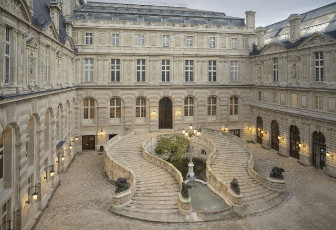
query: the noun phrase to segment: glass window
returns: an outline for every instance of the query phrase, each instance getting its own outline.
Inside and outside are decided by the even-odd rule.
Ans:
[[[191,97],[186,97],[184,101],[184,116],[193,116],[194,110],[194,99]]]
[[[235,82],[238,81],[238,62],[236,61],[231,61],[230,69],[231,71],[230,76],[231,74],[231,82]]]
[[[50,48],[46,47],[45,60],[45,82],[48,83],[49,81],[49,49]]]
[[[322,105],[323,101],[322,96],[315,96],[315,109],[318,110],[322,110],[323,108],[323,103]]]
[[[137,80],[138,82],[142,82],[145,81],[145,59],[138,59],[137,62]]]
[[[112,34],[112,45],[115,46],[119,46],[119,34]]]
[[[273,58],[273,80],[274,82],[278,82],[278,58]]]
[[[169,47],[169,35],[163,35],[162,40],[162,46],[165,47]]]
[[[214,97],[209,97],[208,100],[208,116],[215,116],[216,114],[216,107],[217,103],[216,105],[217,100],[216,99],[218,98]]]
[[[186,47],[192,47],[193,45],[193,37],[191,36],[187,36],[186,39]]]
[[[86,44],[89,45],[93,44],[93,34],[91,33],[86,33]]]
[[[114,82],[119,82],[120,80],[120,59],[111,59],[111,81]]]
[[[323,52],[316,52],[315,55],[315,70],[316,82],[320,82],[324,81],[324,67]]]
[[[94,108],[95,104],[94,99],[90,98],[86,98],[85,100],[84,98],[84,119],[90,120],[88,119],[94,119],[95,115],[95,111]]]
[[[231,48],[234,49],[238,49],[238,39],[236,38],[232,38],[231,41]]]
[[[216,46],[216,41],[215,37],[210,37],[209,42],[209,47],[211,48],[215,48]]]
[[[10,83],[10,79],[11,73],[10,69],[11,61],[11,30],[9,27],[5,27],[5,31],[4,48],[4,84],[7,85]]]
[[[136,99],[136,117],[146,117],[146,99],[141,97]]]
[[[145,42],[145,40],[144,35],[139,34],[138,37],[138,46],[144,46]]]
[[[121,118],[121,99],[119,98],[112,98],[110,101],[110,118]]]
[[[230,98],[230,115],[238,115],[238,97],[234,96]]]
[[[208,69],[209,69],[208,75],[209,73],[209,79],[210,83],[211,81],[215,82],[216,80],[216,61],[211,61],[207,62],[209,63]]]
[[[162,60],[162,82],[169,82],[170,80],[170,60]]]
[[[84,81],[87,82],[92,82],[93,80],[93,59],[91,58],[85,58],[84,61]]]
[[[186,60],[185,63],[185,81],[190,82],[194,81],[193,80],[193,60]]]

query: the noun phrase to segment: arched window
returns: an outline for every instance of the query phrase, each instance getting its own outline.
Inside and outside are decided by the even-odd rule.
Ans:
[[[113,98],[111,99],[110,100],[110,118],[112,119],[121,118],[121,99],[119,98]]]
[[[146,100],[147,99],[140,97],[136,99],[136,117],[146,117]]]
[[[84,120],[93,120],[95,117],[95,112],[94,108],[95,104],[94,99],[90,98],[86,98],[85,100],[84,98]]]
[[[44,131],[44,139],[45,137],[44,144],[44,148],[45,152],[49,151],[49,147],[50,143],[49,138],[50,140],[50,118],[49,113],[50,115],[49,111],[47,111],[45,117],[45,127],[46,127]]]
[[[14,144],[13,134],[14,130],[12,128],[8,127],[0,134],[0,192],[5,189],[10,188],[12,188],[12,176],[14,175],[12,170],[13,168],[13,163],[12,159],[13,155],[13,142]]]
[[[217,102],[216,97],[209,97],[208,100],[208,116],[215,116],[216,114],[216,108]]]
[[[194,98],[190,97],[186,97],[184,101],[184,116],[193,116],[194,112]]]
[[[230,99],[230,115],[238,115],[238,97],[234,96],[233,95]]]

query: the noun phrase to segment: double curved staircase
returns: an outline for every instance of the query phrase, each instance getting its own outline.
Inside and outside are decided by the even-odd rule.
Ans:
[[[181,214],[178,203],[178,196],[180,191],[179,184],[173,175],[163,168],[145,159],[142,154],[142,143],[152,137],[164,134],[161,132],[145,132],[141,131],[120,139],[107,149],[107,156],[120,165],[134,174],[136,186],[135,192],[130,203],[119,209],[113,210],[115,213],[133,218],[151,221],[166,222],[181,222],[190,221],[190,217]],[[261,212],[271,208],[282,202],[285,198],[286,194],[272,190],[251,178],[248,171],[248,163],[250,155],[243,146],[228,135],[221,134],[217,132],[204,131],[202,135],[212,141],[215,146],[217,153],[210,166],[215,176],[228,185],[229,185],[233,178],[237,177],[242,195],[242,205],[235,207],[235,211],[241,216],[244,216]]]

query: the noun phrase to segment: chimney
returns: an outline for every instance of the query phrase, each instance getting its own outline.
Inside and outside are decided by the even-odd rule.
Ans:
[[[288,20],[290,29],[290,42],[293,43],[300,39],[300,25],[303,17],[299,15],[295,14],[293,14],[289,16],[287,20]]]
[[[265,31],[267,30],[263,29],[265,28],[259,27],[256,29],[257,39],[257,48],[259,49],[263,47],[265,43]]]
[[[59,13],[61,9],[60,4],[61,3],[57,0],[53,1],[50,1],[49,4],[50,12],[50,16],[55,26],[58,33],[59,33]]]
[[[255,29],[255,16],[256,12],[254,11],[247,11],[245,12],[246,16],[246,25],[248,29]]]

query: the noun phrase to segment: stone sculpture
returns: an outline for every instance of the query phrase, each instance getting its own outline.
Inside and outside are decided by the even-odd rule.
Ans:
[[[184,181],[182,184],[182,188],[181,193],[182,197],[186,199],[189,197],[188,189],[193,187],[189,186],[191,185],[187,185]]]
[[[273,167],[272,172],[271,170],[270,177],[273,178],[280,179],[284,179],[284,177],[282,173],[286,171],[285,170],[281,168],[277,167]]]
[[[127,179],[125,178],[118,178],[117,182],[116,183],[116,187],[117,187],[115,191],[115,193],[120,193],[125,191],[129,189],[129,184],[127,183]]]
[[[240,194],[240,190],[239,186],[238,181],[235,177],[230,184],[230,188],[237,194]]]

